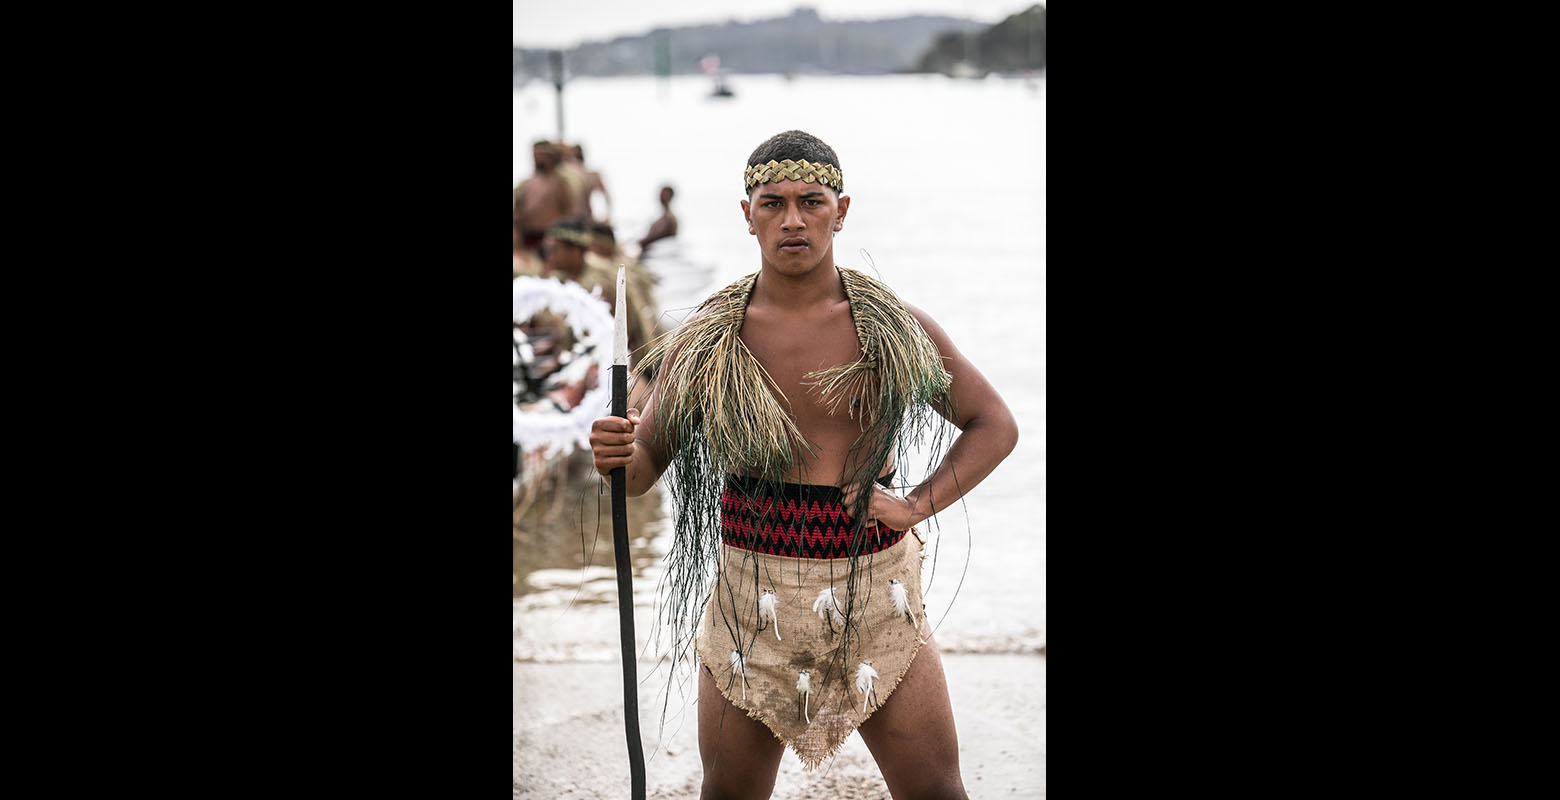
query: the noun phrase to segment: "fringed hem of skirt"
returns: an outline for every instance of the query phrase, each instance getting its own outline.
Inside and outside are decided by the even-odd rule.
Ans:
[[[728,696],[726,688],[722,688],[707,665],[701,663],[701,667],[708,673],[717,691],[733,706],[745,712],[748,717],[762,723],[776,739],[796,753],[805,771],[813,771],[834,757],[851,735],[858,732],[859,727],[879,711],[894,695],[922,647],[930,642],[930,632],[924,639],[917,630],[916,642],[904,667],[892,680],[891,687],[860,723],[856,724],[830,748],[829,753],[816,757],[808,757],[799,751],[776,730],[770,715],[760,708],[750,707],[741,698],[739,693],[737,697]],[[927,620],[921,619],[922,628],[927,627]]]

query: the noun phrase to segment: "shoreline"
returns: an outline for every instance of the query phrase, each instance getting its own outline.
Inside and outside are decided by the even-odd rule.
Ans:
[[[628,762],[623,723],[621,670],[617,662],[517,662],[513,663],[512,771],[514,799],[627,796],[629,787]],[[1045,799],[1046,712],[1044,655],[941,653],[960,745],[961,773],[971,796]],[[698,798],[702,771],[697,742],[696,710],[691,696],[683,700],[675,683],[668,692],[665,672],[647,672],[654,665],[639,664],[640,724],[645,751],[647,796],[677,800]],[[804,771],[797,756],[787,748],[782,758],[772,797],[776,800],[810,800],[821,797],[863,800],[889,797],[878,768],[858,734],[851,735],[831,762],[812,772]],[[692,696],[691,681],[680,690]],[[666,703],[664,730],[662,726],[662,702]]]

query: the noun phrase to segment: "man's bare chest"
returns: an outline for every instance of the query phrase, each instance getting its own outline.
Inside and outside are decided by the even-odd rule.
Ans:
[[[523,207],[530,208],[556,204],[563,192],[563,188],[557,178],[551,175],[539,175],[527,180],[522,187],[520,200]]]
[[[809,374],[841,364],[854,362],[861,356],[861,348],[848,307],[842,305],[840,312],[787,320],[766,319],[763,315],[746,320],[741,333],[743,342],[775,383],[782,404],[800,419],[826,417],[827,413],[819,401],[817,391],[804,383]]]

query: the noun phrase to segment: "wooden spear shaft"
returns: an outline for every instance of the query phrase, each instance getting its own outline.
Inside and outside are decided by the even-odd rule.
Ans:
[[[610,471],[614,551],[620,621],[620,638],[624,693],[625,728],[630,761],[632,800],[644,800],[646,779],[637,705],[637,686],[631,567],[626,510],[626,468],[619,467]],[[626,419],[628,354],[625,268],[620,266],[617,278],[615,301],[614,363],[611,369],[612,394],[611,415]]]

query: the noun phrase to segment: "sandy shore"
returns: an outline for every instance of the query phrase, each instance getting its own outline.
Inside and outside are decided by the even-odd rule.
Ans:
[[[628,762],[622,720],[621,672],[617,663],[513,663],[513,798],[608,798],[629,796]],[[1008,798],[1045,798],[1046,742],[1045,658],[1039,655],[989,654],[942,654],[960,742],[962,773],[971,797]],[[698,797],[701,776],[695,708],[672,690],[664,732],[661,728],[664,672],[645,678],[647,666],[641,663],[639,698],[642,737],[646,753],[647,797],[691,800]],[[888,800],[889,795],[871,755],[858,735],[851,735],[832,763],[809,774],[789,749],[782,760],[773,797],[779,800],[829,798]]]

